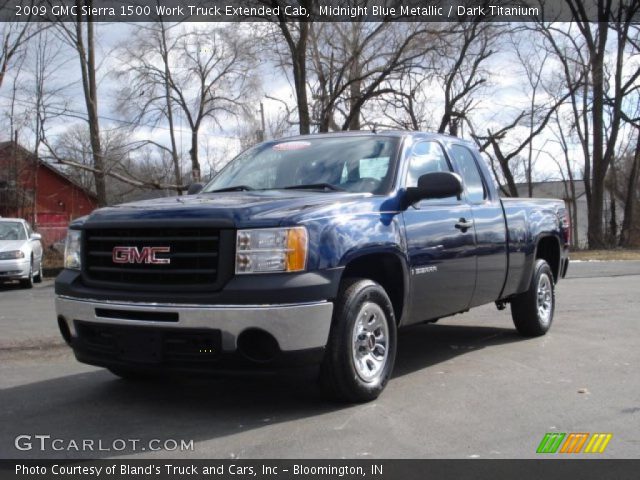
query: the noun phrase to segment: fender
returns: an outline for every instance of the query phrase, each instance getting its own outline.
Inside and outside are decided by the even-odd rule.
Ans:
[[[552,232],[540,232],[535,238],[532,243],[532,248],[527,248],[527,254],[526,267],[523,271],[521,279],[518,288],[518,292],[526,291],[529,285],[533,273],[533,269],[538,252],[538,247],[542,239],[553,238],[556,243],[557,241],[560,254],[559,257],[559,261],[561,261],[561,252],[560,241],[558,235]],[[560,272],[560,264],[556,265],[550,265],[554,272]]]
[[[396,319],[399,326],[405,324],[405,320],[406,308],[410,301],[410,284],[409,263],[406,253],[400,249],[398,245],[387,245],[383,247],[371,244],[373,245],[364,245],[361,249],[351,252],[341,259],[341,264],[345,267],[341,270],[342,274],[340,280],[344,277],[345,273],[350,271],[350,265],[357,269],[363,269],[374,268],[382,262],[380,260],[392,258],[396,260],[400,268],[400,280],[402,284],[400,288],[401,293],[396,291],[395,299],[402,303],[398,306],[400,311]],[[385,278],[392,278],[386,275],[379,279],[379,283],[384,284]],[[394,302],[394,297],[392,291],[387,292]],[[394,276],[394,282],[398,281]],[[394,268],[390,266],[386,268]]]

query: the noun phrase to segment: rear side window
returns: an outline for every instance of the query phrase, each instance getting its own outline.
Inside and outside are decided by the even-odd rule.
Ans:
[[[469,202],[474,203],[480,203],[487,198],[487,193],[477,164],[473,154],[469,149],[460,145],[452,145],[450,149],[452,156],[460,171]]]
[[[451,170],[442,148],[437,142],[429,141],[419,141],[412,148],[406,183],[406,187],[413,187],[417,186],[418,178],[423,175],[434,172],[450,172]]]

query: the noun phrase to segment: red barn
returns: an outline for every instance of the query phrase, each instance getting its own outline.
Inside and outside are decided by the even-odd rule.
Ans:
[[[71,220],[89,213],[97,207],[97,199],[95,195],[75,182],[55,167],[45,162],[15,142],[0,142],[0,216],[26,218],[43,237],[43,243],[47,246],[63,239],[68,225]]]

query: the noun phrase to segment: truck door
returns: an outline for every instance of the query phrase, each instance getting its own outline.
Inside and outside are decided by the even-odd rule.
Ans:
[[[463,195],[461,200],[454,198],[423,200],[408,208],[403,214],[405,224],[410,271],[410,305],[407,323],[415,323],[448,315],[467,309],[474,291],[476,274],[475,239],[471,209]],[[420,140],[412,146],[408,161],[408,167],[404,186],[417,186],[417,179],[423,174],[440,171],[453,171],[450,163],[441,144],[436,141]]]
[[[462,176],[466,196],[472,211],[476,237],[476,254],[477,264],[476,285],[470,306],[476,306],[495,301],[499,297],[505,282],[507,270],[506,229],[503,210],[497,192],[487,183],[489,179],[481,167],[481,160],[467,146],[456,144],[449,144],[449,152],[458,172]]]

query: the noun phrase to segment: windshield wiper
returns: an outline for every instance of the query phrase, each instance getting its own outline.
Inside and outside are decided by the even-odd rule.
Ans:
[[[249,191],[254,190],[254,188],[246,185],[239,185],[235,186],[227,187],[224,188],[213,190],[204,193],[224,192],[239,191]]]
[[[314,184],[309,184],[295,185],[284,187],[284,189],[318,189],[336,191],[345,191],[344,189],[336,186],[329,183],[316,183]]]

